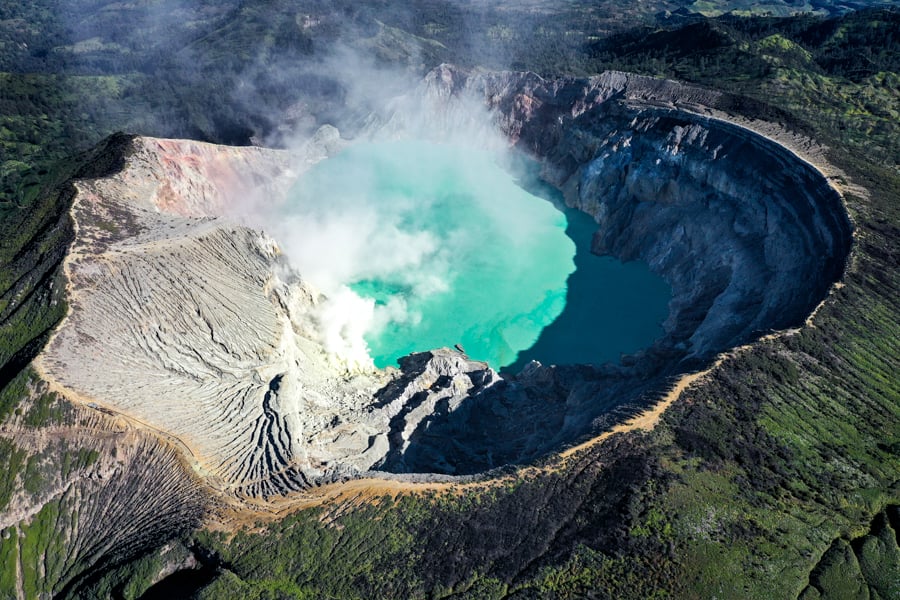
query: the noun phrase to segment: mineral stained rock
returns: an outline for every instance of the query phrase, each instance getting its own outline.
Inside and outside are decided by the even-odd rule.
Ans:
[[[472,103],[489,107],[490,125],[540,161],[544,178],[562,190],[568,203],[593,215],[599,223],[593,250],[625,260],[642,259],[669,281],[674,291],[664,337],[646,352],[615,365],[547,367],[534,363],[516,376],[500,376],[485,365],[446,348],[401,359],[400,369],[376,370],[346,364],[325,352],[317,337],[316,311],[321,295],[287,264],[274,239],[238,223],[260,203],[280,202],[298,172],[346,143],[328,126],[298,155],[255,148],[226,148],[191,142],[137,138],[132,144],[123,171],[109,178],[80,181],[73,209],[77,237],[65,262],[71,311],[36,364],[43,376],[71,400],[120,414],[132,424],[179,441],[191,466],[212,489],[240,498],[267,498],[369,472],[469,474],[531,459],[604,428],[650,401],[671,378],[766,330],[800,323],[840,275],[852,235],[840,198],[820,172],[770,138],[698,112],[719,102],[717,93],[611,72],[592,79],[544,80],[532,74],[469,72],[442,66],[388,114],[369,117],[369,130],[401,135],[412,118],[408,106],[426,103],[440,116],[434,131],[473,118]]]

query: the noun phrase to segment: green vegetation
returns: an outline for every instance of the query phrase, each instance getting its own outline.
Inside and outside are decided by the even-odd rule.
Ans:
[[[869,587],[873,591],[881,598],[889,598],[900,597],[900,546],[898,546],[898,530],[895,525],[890,524],[892,519],[896,524],[899,516],[897,507],[893,507],[879,515],[873,523],[872,531],[865,536],[852,542],[852,547],[858,558],[861,573]]]
[[[136,114],[142,109],[134,97],[135,88],[141,84],[139,78],[124,76],[69,76],[56,74],[0,72],[0,207],[11,202],[26,203],[39,188],[41,180],[46,178],[55,160],[69,156],[76,150],[85,149],[113,131],[125,128],[140,128],[142,124]],[[126,109],[126,102],[135,102],[135,106]],[[88,104],[87,98],[96,99]]]
[[[62,169],[52,175],[48,173],[48,181],[20,199],[20,205],[12,207],[0,206],[0,321],[0,386],[4,386],[23,368],[42,345],[51,328],[64,316],[66,309],[63,293],[64,285],[60,271],[60,264],[71,237],[71,227],[67,214],[68,205],[60,199],[64,192],[61,181],[72,174],[71,170]],[[5,401],[0,407],[1,415],[13,401],[9,392],[4,392]]]
[[[36,428],[44,426],[57,425],[67,422],[67,417],[71,412],[71,406],[54,393],[44,393],[32,398],[29,409],[25,414],[22,422],[25,426]]]
[[[18,564],[22,574],[21,587],[27,598],[36,598],[43,594],[58,592],[88,565],[73,565],[69,545],[78,538],[79,499],[66,491],[78,472],[84,472],[99,459],[99,451],[85,447],[73,447],[62,440],[38,451],[26,443],[18,446],[0,436],[0,467],[5,475],[0,480],[0,512],[7,507],[14,493],[26,493],[36,508],[36,513],[0,533],[0,598],[16,597],[17,583],[15,575]]]
[[[500,6],[469,15],[454,2],[424,1],[387,19],[380,3],[259,2],[200,2],[194,14],[168,0],[160,22],[135,17],[143,2],[107,8],[105,2],[72,2],[74,17],[46,2],[0,1],[0,289],[0,421],[38,428],[67,421],[67,407],[49,395],[32,397],[33,374],[22,370],[65,311],[58,265],[72,232],[65,215],[72,193],[64,180],[110,171],[121,136],[78,160],[56,161],[117,129],[236,142],[274,134],[285,108],[303,105],[311,123],[341,118],[330,102],[336,84],[308,66],[351,28],[373,55],[420,71],[442,60],[588,75],[610,67],[681,79],[728,91],[734,112],[781,122],[832,147],[828,158],[869,194],[846,198],[857,228],[856,246],[844,283],[816,316],[815,327],[757,345],[724,364],[708,382],[689,391],[651,434],[619,436],[588,452],[569,469],[475,495],[410,497],[353,508],[308,510],[231,538],[200,530],[189,543],[213,565],[218,575],[197,593],[202,598],[409,597],[638,597],[801,598],[898,597],[897,505],[900,474],[900,261],[900,137],[898,133],[900,74],[900,17],[895,9],[864,11],[837,18],[654,17],[639,13],[614,31],[608,14],[575,1],[549,19],[538,1],[512,18]],[[28,597],[63,589],[81,570],[64,566],[65,534],[77,519],[75,501],[54,499],[0,538],[0,596],[14,595],[19,560]],[[0,511],[21,490],[39,496],[56,480],[99,460],[96,451],[58,446],[43,455],[0,436]],[[188,552],[183,545],[176,558],[134,547],[115,565],[68,591],[82,597],[140,597],[169,559],[177,563]],[[719,12],[723,3],[693,2],[690,9]],[[274,61],[285,70],[253,68]]]
[[[871,533],[849,542],[843,539],[837,539],[824,554],[810,575],[809,585],[799,597],[803,599],[822,598],[900,598],[900,551],[897,540],[897,532],[890,526],[888,514],[892,510],[896,519],[897,506],[876,516]]]
[[[58,568],[64,555],[63,540],[55,534],[60,513],[60,504],[52,500],[44,506],[28,525],[21,528],[22,536],[20,543],[20,556],[23,578],[23,587],[26,597],[35,599],[41,591],[54,588],[46,584],[59,580]]]
[[[835,146],[856,152],[868,152],[880,157],[879,162],[893,168],[900,166],[900,146],[897,142],[896,125],[898,120],[900,55],[900,10],[857,12],[841,19],[830,20],[808,17],[789,19],[759,19],[728,17],[695,23],[679,29],[656,28],[624,33],[592,44],[589,61],[580,67],[589,69],[612,68],[693,82],[758,100],[760,104],[754,107],[740,107],[744,113],[750,108],[761,117],[781,121],[792,127],[833,141]]]
[[[305,511],[273,525],[264,536],[240,532],[226,544],[221,536],[201,533],[197,540],[203,545],[216,551],[234,576],[224,582],[241,593],[233,597],[264,598],[266,593],[283,592],[299,598],[332,597],[365,597],[360,588],[360,580],[365,582],[364,589],[378,596],[387,596],[398,590],[417,590],[419,581],[411,556],[402,557],[416,544],[412,531],[423,522],[422,508],[414,499],[405,499],[396,504],[387,501],[363,508],[340,520],[340,527],[322,526],[320,511]],[[273,553],[280,557],[276,562],[269,559]]]
[[[34,381],[36,377],[34,373],[31,369],[24,369],[18,374],[0,390],[0,421],[3,421],[16,410],[20,402],[28,396],[29,392],[28,388]]]
[[[5,509],[8,505],[11,498],[16,489],[16,485],[18,476],[26,462],[28,456],[26,452],[18,448],[13,442],[6,439],[0,439],[0,465],[3,469],[4,476],[0,481],[0,510]]]
[[[127,569],[113,570],[106,573],[92,585],[90,597],[97,598],[119,598],[123,600],[135,600],[140,598],[153,586],[160,573],[177,568],[193,558],[191,550],[184,545],[181,540],[176,540],[167,544],[160,550],[153,550],[134,560],[128,565]]]

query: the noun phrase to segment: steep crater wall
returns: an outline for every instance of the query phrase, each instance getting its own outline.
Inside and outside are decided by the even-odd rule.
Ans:
[[[698,112],[726,103],[725,95],[672,82],[613,72],[589,79],[544,80],[530,73],[466,73],[446,67],[433,73],[428,83],[432,97],[478,94],[497,113],[499,125],[515,144],[542,162],[542,177],[563,192],[567,204],[591,214],[598,223],[592,251],[624,260],[644,260],[673,286],[673,296],[662,345],[693,358],[705,358],[771,330],[797,325],[808,315],[842,273],[852,240],[852,228],[838,193],[818,170],[777,142],[751,130]]]
[[[794,325],[804,319],[842,272],[851,238],[850,227],[839,197],[821,175],[776,144],[735,126],[672,111],[625,111],[613,118],[586,120],[585,127],[569,129],[567,137],[590,133],[593,158],[570,172],[564,167],[573,160],[566,139],[546,157],[559,170],[551,173],[571,204],[594,215],[599,224],[592,251],[626,260],[641,259],[666,278],[674,290],[670,317],[666,324],[668,341],[691,356],[704,357],[745,341],[762,332]]]

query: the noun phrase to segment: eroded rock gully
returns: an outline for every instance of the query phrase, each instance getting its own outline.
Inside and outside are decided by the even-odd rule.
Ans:
[[[178,447],[121,419],[84,405],[69,405],[49,396],[53,417],[42,428],[35,428],[26,415],[14,414],[6,418],[0,428],[0,441],[11,440],[19,455],[27,455],[34,468],[20,475],[25,483],[16,487],[0,517],[0,525],[5,539],[13,535],[21,540],[38,538],[37,550],[13,552],[9,563],[18,562],[17,569],[35,568],[46,586],[61,590],[59,597],[68,597],[68,592],[91,575],[137,555],[165,540],[184,534],[200,525],[209,500],[202,484],[185,469],[185,459]],[[30,387],[28,404],[35,405],[48,390],[44,382]],[[26,597],[21,574],[18,585],[22,597]],[[44,542],[48,530],[52,532],[54,543]]]
[[[462,119],[472,97],[490,107],[497,126],[511,142],[540,161],[544,179],[561,189],[568,203],[593,215],[598,222],[593,251],[627,260],[644,260],[670,283],[674,293],[662,340],[619,365],[546,367],[533,363],[515,377],[501,377],[487,366],[446,348],[407,357],[398,369],[359,372],[325,354],[315,335],[314,308],[322,298],[282,258],[274,239],[241,225],[232,207],[279,200],[304,166],[338,150],[344,141],[328,126],[298,155],[254,148],[226,148],[185,141],[134,139],[123,171],[109,178],[79,182],[73,211],[78,235],[66,261],[71,312],[36,363],[43,375],[71,398],[125,415],[134,425],[170,435],[183,443],[194,467],[211,487],[243,498],[266,498],[368,472],[469,474],[536,457],[610,425],[652,400],[671,378],[764,331],[800,323],[840,275],[851,241],[851,229],[839,196],[821,173],[779,144],[745,128],[697,112],[718,102],[714,92],[612,72],[590,79],[543,80],[532,74],[467,72],[441,66],[406,100],[433,105],[447,120]],[[369,118],[369,127],[403,131],[403,101],[390,113]]]

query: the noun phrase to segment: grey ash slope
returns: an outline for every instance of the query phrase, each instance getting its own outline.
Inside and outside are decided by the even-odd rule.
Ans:
[[[128,150],[123,170],[109,177],[79,181],[72,214],[77,236],[64,262],[70,312],[34,364],[55,390],[76,403],[121,415],[137,426],[176,440],[193,470],[215,491],[230,497],[266,499],[357,475],[378,464],[393,446],[403,447],[405,431],[393,432],[395,425],[406,421],[411,431],[431,409],[417,401],[407,407],[413,395],[434,387],[434,397],[465,396],[470,387],[490,385],[497,376],[482,363],[471,363],[449,351],[436,351],[421,369],[401,379],[397,370],[382,372],[346,363],[326,353],[318,338],[316,308],[321,302],[320,294],[291,269],[272,238],[221,216],[234,207],[234,194],[256,194],[276,203],[304,161],[322,158],[320,145],[292,163],[284,152],[220,147],[198,143],[136,138]],[[442,391],[445,376],[451,378],[451,388]],[[257,186],[257,175],[268,183]]]

